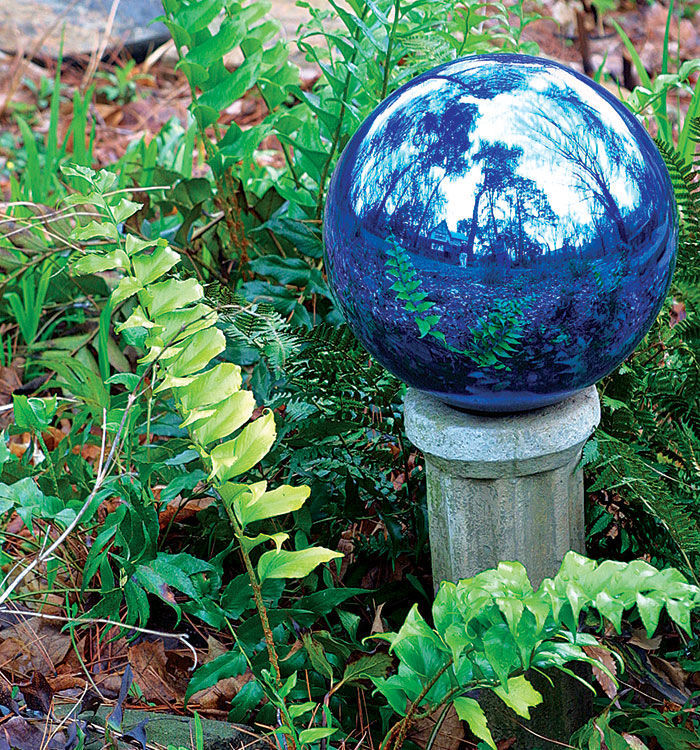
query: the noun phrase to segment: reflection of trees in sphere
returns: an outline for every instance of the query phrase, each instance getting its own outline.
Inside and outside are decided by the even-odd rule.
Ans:
[[[456,60],[415,78],[384,101],[361,126],[343,152],[330,185],[324,224],[328,277],[351,329],[379,361],[408,383],[457,406],[480,411],[517,411],[554,403],[608,375],[635,347],[654,321],[665,296],[674,264],[677,241],[676,211],[671,183],[662,159],[643,127],[609,92],[574,71],[544,59],[517,55],[485,55]]]

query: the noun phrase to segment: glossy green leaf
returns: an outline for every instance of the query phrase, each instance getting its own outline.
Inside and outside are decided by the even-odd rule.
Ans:
[[[235,505],[238,515],[243,525],[256,521],[270,518],[297,510],[302,507],[310,493],[310,488],[306,486],[297,486],[283,485],[275,489],[256,497],[249,493],[247,497],[242,497],[239,503]]]
[[[528,681],[523,674],[508,680],[505,686],[498,686],[493,688],[493,692],[500,697],[503,702],[517,714],[526,719],[530,720],[530,709],[544,702],[542,696]]]
[[[193,433],[198,442],[206,446],[212,442],[225,437],[237,430],[250,419],[255,408],[255,400],[252,392],[242,390],[233,394],[218,404],[213,406],[213,414],[204,419],[194,427]]]
[[[125,241],[125,251],[130,256],[137,252],[153,247],[160,241],[156,239],[141,239],[132,234],[127,234]]]
[[[274,416],[272,412],[268,412],[244,428],[240,435],[235,438],[215,447],[211,452],[212,470],[212,476],[216,476],[221,481],[225,481],[239,475],[256,465],[269,451],[275,441],[276,435]]]
[[[41,433],[47,430],[52,421],[57,409],[56,397],[46,398],[29,398],[25,396],[13,394],[13,405],[14,421],[17,426],[23,429],[36,433]]]
[[[72,233],[72,238],[80,240],[96,239],[99,238],[114,241],[118,241],[119,235],[117,228],[114,224],[93,220],[83,226],[76,228]]]
[[[223,110],[236,100],[240,98],[254,85],[260,66],[260,59],[247,58],[241,66],[227,75],[223,81],[199,97],[198,104],[202,106],[211,108],[218,112]]]
[[[241,675],[247,670],[247,662],[243,653],[236,649],[224,653],[203,665],[196,670],[189,683],[185,695],[185,704],[196,693],[216,685],[220,680]]]
[[[159,334],[162,344],[174,344],[199,331],[210,327],[216,323],[218,318],[215,310],[206,304],[200,303],[159,315],[154,318],[154,323],[160,327]]]
[[[102,254],[94,253],[88,254],[81,257],[73,263],[73,269],[76,274],[91,274],[116,269],[124,269],[129,267],[129,258],[119,247],[111,252]]]
[[[241,369],[238,365],[230,363],[220,363],[205,372],[196,375],[190,384],[177,389],[177,395],[186,411],[220,402],[239,390],[242,382]]]
[[[472,734],[485,742],[493,750],[497,750],[493,737],[488,727],[486,716],[476,700],[466,697],[456,697],[453,702],[456,711],[459,718],[467,723]]]
[[[151,284],[144,293],[144,297],[150,315],[154,318],[161,314],[169,312],[200,300],[204,295],[204,290],[196,279],[187,279],[183,281],[171,280]]]
[[[133,255],[132,259],[132,263],[135,275],[138,280],[144,287],[158,279],[173,267],[180,262],[180,258],[179,254],[166,245],[166,246],[158,244],[151,254],[143,252]]]
[[[273,578],[302,578],[306,576],[320,564],[342,557],[341,553],[321,547],[313,547],[298,551],[269,551],[263,554],[258,562],[257,571],[261,581]]]
[[[211,327],[196,333],[189,337],[176,357],[165,363],[170,374],[176,377],[181,377],[196,373],[204,368],[214,358],[225,350],[226,342],[224,334],[218,329]]]
[[[124,276],[119,282],[111,297],[113,306],[115,306],[142,290],[141,286],[135,278],[128,276]]]
[[[256,547],[265,542],[270,541],[274,543],[277,551],[281,550],[282,544],[289,539],[289,534],[282,532],[278,532],[271,535],[263,533],[258,534],[255,537],[241,536],[240,539],[241,544],[247,552],[249,552]]]
[[[122,331],[137,327],[151,328],[155,325],[146,315],[146,314],[141,306],[136,306],[129,317],[121,324],[114,329],[119,333]]]
[[[315,728],[304,729],[299,733],[298,737],[300,744],[309,744],[318,742],[322,739],[330,737],[337,733],[340,729],[331,727],[319,727]]]

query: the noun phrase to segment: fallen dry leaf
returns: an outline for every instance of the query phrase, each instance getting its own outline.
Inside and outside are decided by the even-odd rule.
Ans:
[[[152,641],[141,641],[128,648],[128,656],[134,675],[134,680],[139,686],[146,701],[163,702],[170,704],[183,702],[187,682],[187,678],[182,679],[182,675],[178,675],[169,663],[168,657],[161,639]]]
[[[29,721],[19,716],[12,716],[9,720],[5,721],[0,728],[2,734],[8,745],[16,750],[63,750],[66,745],[66,737],[62,731],[57,732],[50,738],[46,736],[45,727],[45,721]]]
[[[35,670],[45,674],[53,674],[71,649],[71,641],[69,635],[60,631],[60,627],[37,618],[27,619],[0,631],[0,667],[13,673],[27,676]]]
[[[200,709],[209,711],[219,709],[225,709],[230,706],[230,702],[240,690],[253,676],[251,672],[248,671],[242,675],[221,680],[215,685],[209,688],[204,689],[192,695],[187,705],[198,705]]]
[[[673,663],[649,653],[648,657],[652,670],[662,681],[670,683],[674,687],[684,696],[689,698],[690,694],[686,687],[686,681],[689,674],[676,663]]]
[[[597,660],[605,666],[613,676],[617,676],[617,663],[611,652],[607,649],[599,646],[583,646],[584,652],[590,657]],[[612,700],[616,697],[618,691],[616,682],[600,667],[593,665],[592,669],[594,677],[607,696]]]
[[[453,706],[450,706],[432,746],[436,750],[458,750],[462,747],[464,736],[464,728]],[[432,714],[416,722],[413,728],[408,734],[408,738],[419,747],[426,747],[434,729],[435,723],[442,713],[442,707]]]
[[[215,502],[214,498],[208,497],[194,498],[184,501],[178,496],[169,502],[159,513],[159,523],[161,530],[165,530],[175,516],[178,522],[184,522],[193,518],[201,511],[205,509]]]
[[[642,629],[635,629],[628,642],[629,645],[636,646],[647,651],[656,651],[660,645],[662,640],[662,636],[657,636],[652,638],[648,638],[645,631]]]
[[[385,631],[384,623],[383,623],[381,615],[385,602],[383,602],[376,608],[375,612],[373,622],[371,629],[370,634],[373,635],[377,633],[384,633]]]

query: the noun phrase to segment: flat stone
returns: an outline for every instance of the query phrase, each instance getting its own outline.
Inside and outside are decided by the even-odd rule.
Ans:
[[[0,48],[7,52],[14,52],[18,49],[32,50],[32,45],[44,37],[40,52],[56,58],[60,47],[61,33],[65,23],[64,56],[90,54],[97,46],[106,27],[111,7],[111,0],[80,0],[76,3],[64,0],[0,0]],[[167,28],[161,23],[149,23],[152,19],[163,14],[161,0],[120,0],[107,49],[127,44],[132,49],[136,44],[144,47],[162,42],[170,36]],[[309,10],[296,6],[296,0],[274,0],[269,16],[281,22],[280,38],[290,41],[295,39],[298,26],[310,19]],[[291,44],[290,51],[294,61],[301,64],[305,57]],[[309,0],[311,7],[319,9],[328,7],[327,0]],[[228,63],[235,65],[242,61],[240,52],[236,52]],[[323,40],[318,35],[310,41],[321,44]],[[337,28],[337,22],[327,28]]]
[[[122,731],[127,732],[144,720],[148,720],[146,727],[146,735],[149,743],[165,747],[171,746],[188,748],[192,747],[193,726],[191,717],[129,708],[125,708],[123,715]],[[202,718],[203,750],[268,750],[269,744],[259,733],[247,726],[225,721]],[[99,707],[96,713],[95,723],[103,726],[107,716],[112,710],[112,705]],[[56,706],[56,716],[64,716],[71,711],[74,705],[60,704]],[[87,747],[101,747],[103,743],[98,735],[92,734],[92,740]],[[128,750],[134,747],[125,742],[118,742],[119,750]],[[81,714],[81,719],[89,718],[90,714]]]
[[[66,0],[0,0],[0,46],[4,51],[13,52],[23,48],[30,52],[35,43],[45,37],[38,52],[56,57],[60,47],[61,35],[64,28],[64,55],[69,56],[90,53],[97,48],[107,25],[111,7],[111,0],[80,0],[73,2]],[[167,28],[162,23],[148,24],[152,19],[163,14],[161,0],[120,0],[110,35],[108,47],[155,43],[168,38]]]

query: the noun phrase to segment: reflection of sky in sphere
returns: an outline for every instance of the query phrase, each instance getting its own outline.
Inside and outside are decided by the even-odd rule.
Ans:
[[[403,380],[461,407],[487,411],[521,410],[552,403],[602,378],[627,356],[650,327],[664,299],[675,259],[677,228],[673,190],[661,156],[638,120],[607,91],[558,63],[519,55],[484,55],[447,63],[413,80],[386,99],[360,127],[345,148],[329,185],[324,226],[328,278],[348,323],[372,354]]]
[[[389,153],[381,145],[396,111],[402,111],[402,117],[420,119],[430,110],[440,111],[446,94],[467,107],[471,104],[478,112],[471,130],[472,139],[462,154],[465,170],[449,175],[441,164],[430,167],[423,186],[427,191],[436,182],[440,183],[432,202],[438,212],[434,219],[436,225],[443,217],[451,231],[458,231],[458,222],[473,210],[475,193],[483,179],[482,163],[473,159],[485,145],[500,143],[523,150],[514,173],[535,181],[545,193],[551,209],[560,221],[545,226],[540,222],[526,222],[525,230],[537,231],[546,245],[554,249],[567,238],[576,245],[583,240],[572,232],[573,226],[595,223],[602,211],[599,198],[591,187],[591,178],[565,158],[553,159],[552,140],[578,139],[580,154],[598,165],[601,174],[605,175],[621,213],[628,213],[638,207],[641,194],[633,173],[642,167],[643,159],[638,146],[618,112],[587,85],[559,68],[530,67],[526,88],[518,85],[489,97],[474,96],[452,78],[468,83],[483,70],[487,75],[492,64],[477,59],[459,61],[450,66],[450,80],[443,78],[425,80],[400,95],[373,122],[358,150],[359,160],[365,160],[353,195],[357,214],[362,215],[378,199],[376,173],[395,170],[423,156],[423,144],[410,137]],[[612,154],[597,131],[590,128],[592,118],[618,136]],[[386,200],[386,211],[390,214],[400,205],[405,195],[398,190]],[[506,197],[494,204],[494,210],[500,219],[513,209]],[[557,110],[551,106],[558,96],[564,96]]]

